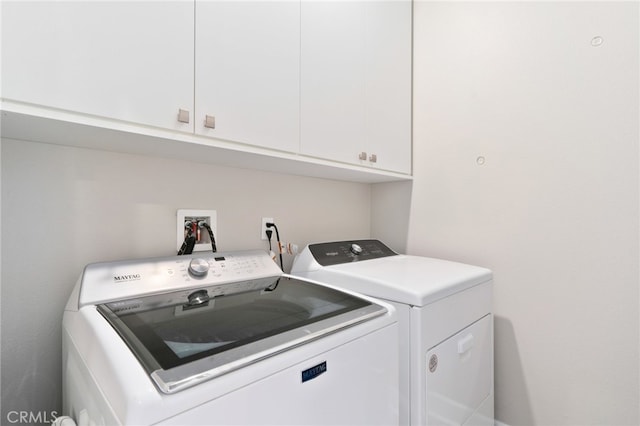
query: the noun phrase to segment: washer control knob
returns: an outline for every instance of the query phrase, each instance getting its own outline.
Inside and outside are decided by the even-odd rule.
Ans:
[[[190,275],[197,278],[201,278],[206,276],[208,272],[209,268],[209,264],[205,259],[199,258],[195,258],[190,261],[188,268],[188,271]]]
[[[361,254],[363,250],[362,247],[357,244],[353,243],[350,247],[350,251],[355,255],[357,255]]]

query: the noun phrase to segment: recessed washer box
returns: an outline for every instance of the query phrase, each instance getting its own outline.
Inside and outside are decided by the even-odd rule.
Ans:
[[[218,243],[217,220],[217,215],[216,210],[182,209],[177,210],[177,243],[176,250],[178,251],[184,242],[187,231],[186,223],[188,221],[193,224],[192,231],[196,237],[196,242],[193,251],[212,251],[211,241],[207,229],[198,226],[198,222],[203,221],[209,225],[214,235],[215,242]]]

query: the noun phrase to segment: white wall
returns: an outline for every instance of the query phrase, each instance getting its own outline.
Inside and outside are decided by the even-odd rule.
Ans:
[[[7,415],[11,411],[49,412],[61,408],[61,324],[63,307],[84,265],[94,261],[175,254],[176,238],[176,210],[181,208],[216,209],[218,220],[217,242],[219,251],[269,247],[259,237],[261,216],[274,217],[284,241],[297,243],[301,246],[314,241],[369,237],[370,185],[358,184],[221,167],[202,164],[3,139],[2,144],[2,290],[1,307],[2,341],[2,424],[8,423]],[[285,256],[285,269],[289,269],[292,258]]]
[[[414,183],[375,185],[373,192],[373,236],[390,233],[376,228],[392,202],[410,208],[409,219],[398,206],[399,242],[405,235],[408,253],[447,258],[490,267],[495,272],[496,414],[498,420],[512,425],[533,424],[544,425],[639,424],[639,154],[639,2],[423,2],[414,4]],[[599,35],[604,42],[595,48],[590,42]],[[477,164],[478,157],[484,157],[484,165]]]

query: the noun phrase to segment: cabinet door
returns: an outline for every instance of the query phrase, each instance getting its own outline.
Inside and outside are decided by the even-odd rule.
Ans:
[[[411,2],[403,0],[359,1],[303,1],[301,15],[301,152],[310,155],[355,164],[359,164],[410,173],[411,140]],[[364,160],[359,158],[362,152],[367,152]]]
[[[365,147],[369,157],[375,155],[377,160],[373,165],[382,169],[407,173],[411,172],[411,102],[412,81],[411,44],[412,34],[411,1],[375,1],[367,3],[365,33],[366,46],[365,91]]]
[[[130,2],[112,1],[22,1],[2,3],[2,98],[59,109],[160,127],[192,131],[192,125],[177,122],[178,109],[191,111],[193,106],[193,2],[163,1]]]
[[[296,153],[299,149],[299,95],[300,3],[291,1],[203,1],[196,1],[196,91],[195,95],[196,115],[195,132],[199,134]]]
[[[364,17],[365,3],[357,1],[333,1],[312,0],[301,3],[301,152],[308,155],[350,163],[359,163],[358,155],[364,148],[365,111],[364,107],[365,91],[365,24]]]

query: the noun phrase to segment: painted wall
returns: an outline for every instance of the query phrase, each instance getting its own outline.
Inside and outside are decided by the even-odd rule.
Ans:
[[[94,261],[141,257],[173,255],[176,247],[176,210],[180,208],[217,209],[218,225],[217,241],[219,251],[261,248],[268,248],[266,241],[259,240],[261,216],[274,217],[284,241],[297,243],[301,248],[309,242],[369,236],[370,185],[350,183],[229,168],[202,164],[3,139],[2,144],[2,273],[1,306],[2,415],[0,425],[20,418],[11,411],[27,411],[43,419],[61,407],[61,322],[64,305],[84,265]],[[285,269],[290,268],[291,256],[285,256]]]
[[[414,183],[375,185],[373,192],[373,236],[388,236],[392,230],[376,228],[383,222],[396,224],[395,245],[406,243],[408,253],[446,258],[489,267],[495,272],[496,418],[511,425],[619,425],[640,423],[639,411],[639,145],[639,2],[424,2],[414,3]],[[395,204],[397,215],[387,208]]]

